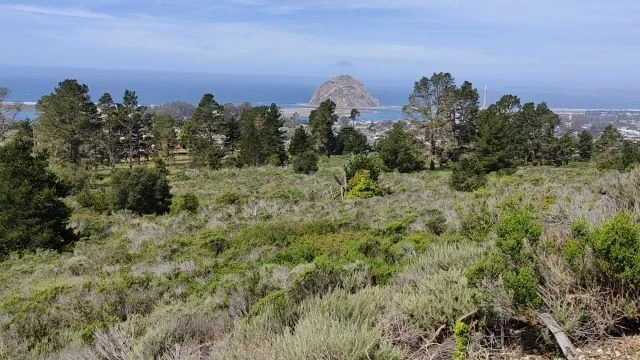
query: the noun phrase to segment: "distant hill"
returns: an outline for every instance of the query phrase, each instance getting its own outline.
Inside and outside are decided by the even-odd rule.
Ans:
[[[335,102],[338,108],[348,109],[355,108],[376,107],[380,106],[379,100],[375,98],[368,92],[363,84],[350,75],[342,75],[331,79],[321,85],[314,93],[310,101],[311,105],[318,105],[324,101],[330,99]]]

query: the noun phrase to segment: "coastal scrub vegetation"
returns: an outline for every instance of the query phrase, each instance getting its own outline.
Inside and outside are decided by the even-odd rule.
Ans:
[[[94,105],[86,85],[67,79],[37,103],[38,117],[34,124],[9,124],[0,145],[0,359],[346,359],[507,358],[507,353],[555,355],[560,351],[537,314],[551,315],[573,343],[581,346],[610,337],[635,334],[640,325],[640,171],[638,146],[611,126],[601,134],[558,134],[559,118],[544,104],[522,103],[516,96],[506,95],[485,109],[479,109],[477,92],[469,81],[458,86],[451,74],[441,73],[418,80],[405,108],[407,121],[395,124],[383,138],[371,142],[348,123],[340,131],[334,103],[325,100],[311,115],[308,124],[295,123],[287,132],[279,107],[221,104],[206,93],[191,115],[140,106],[135,91],[125,90],[121,104],[105,93]]]

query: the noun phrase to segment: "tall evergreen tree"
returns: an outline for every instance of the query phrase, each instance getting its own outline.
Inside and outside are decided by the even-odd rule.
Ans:
[[[256,166],[261,165],[262,158],[261,153],[262,146],[261,141],[258,124],[256,123],[262,121],[258,116],[256,109],[249,107],[245,107],[241,110],[240,117],[240,137],[238,145],[239,155],[239,161],[241,165]]]
[[[520,99],[512,95],[504,95],[497,103],[490,106],[479,114],[478,121],[478,135],[475,145],[475,149],[479,160],[482,164],[484,169],[489,172],[512,167],[522,162],[521,144],[522,142],[521,130],[517,125],[517,117],[521,109]]]
[[[284,122],[280,110],[273,102],[269,107],[261,107],[260,110],[263,120],[259,135],[261,140],[261,150],[262,156],[261,161],[264,165],[271,157],[277,158],[280,165],[286,160],[286,153],[284,145],[284,132],[282,129]]]
[[[579,135],[578,139],[578,143],[577,145],[579,154],[582,161],[589,161],[591,158],[593,150],[593,137],[587,130],[583,130]]]
[[[351,153],[356,154],[361,154],[366,152],[369,150],[369,146],[367,138],[363,133],[351,126],[341,128],[338,134],[336,141],[336,154],[347,154]]]
[[[33,154],[33,133],[29,124],[25,122],[20,124],[18,133],[4,145],[0,147],[0,259],[10,252],[24,250],[34,250],[38,248],[60,248],[73,240],[73,236],[66,228],[71,211],[60,199],[67,194],[54,174],[47,170],[48,164],[47,157],[42,153]]]
[[[153,129],[152,128],[154,144],[162,157],[167,158],[172,157],[173,152],[177,144],[177,140],[175,126],[175,120],[170,116],[161,114],[154,116]]]
[[[240,131],[239,121],[240,109],[233,104],[224,104],[223,120],[222,118],[221,131],[225,138],[224,143],[226,151],[233,152],[237,149],[237,144],[241,136]]]
[[[332,100],[328,99],[319,105],[319,107],[311,112],[309,118],[309,124],[311,132],[311,136],[315,147],[318,151],[328,156],[329,156],[333,153],[335,146],[335,136],[332,128],[338,119],[338,115],[335,114],[336,105]]]
[[[418,146],[418,141],[406,128],[406,123],[399,122],[394,124],[391,130],[381,139],[377,142],[377,150],[385,165],[390,170],[398,170],[399,172],[406,173],[424,169],[424,164],[420,157]]]
[[[570,133],[565,133],[563,136],[557,139],[554,138],[556,144],[555,147],[555,156],[553,162],[557,165],[567,165],[571,161],[572,161],[576,153],[577,147],[577,143],[576,139],[574,135]]]
[[[294,156],[302,153],[308,151],[312,150],[312,143],[310,137],[304,128],[301,126],[296,129],[292,137],[289,145],[288,150],[289,155]]]
[[[477,118],[479,111],[479,95],[477,89],[474,88],[472,83],[465,81],[456,92],[456,100],[454,106],[454,132],[458,147],[470,144],[475,139],[477,131]]]
[[[215,169],[219,165],[219,161],[224,155],[221,145],[218,142],[218,138],[221,134],[223,116],[224,108],[215,101],[214,95],[210,94],[204,94],[192,117],[184,122],[181,141],[188,149],[193,162],[198,165],[205,165]]]
[[[114,166],[120,159],[123,151],[120,138],[124,136],[123,131],[123,127],[119,120],[118,111],[117,107],[110,93],[104,93],[98,100],[97,108],[99,112],[101,126],[101,130],[99,138],[101,139],[101,147],[106,155],[110,166]]]
[[[409,97],[409,103],[403,107],[403,111],[409,120],[418,124],[423,128],[425,139],[429,147],[430,154],[441,162],[446,161],[444,154],[445,150],[451,147],[454,141],[455,115],[454,107],[458,93],[453,76],[449,73],[434,73],[430,78],[424,77],[414,84],[414,89],[412,93]]]
[[[91,100],[88,86],[69,79],[61,82],[50,95],[43,96],[36,105],[36,110],[39,115],[36,127],[38,142],[50,150],[53,156],[65,162],[77,165],[88,156],[88,148],[92,145],[90,142],[98,128],[98,116],[96,106]]]
[[[149,152],[148,145],[145,141],[145,134],[150,134],[151,120],[151,116],[147,113],[147,107],[138,105],[138,97],[136,92],[127,89],[124,93],[123,98],[123,102],[117,105],[118,122],[122,129],[122,137],[124,138],[123,147],[129,160],[136,158],[139,160],[143,152]]]

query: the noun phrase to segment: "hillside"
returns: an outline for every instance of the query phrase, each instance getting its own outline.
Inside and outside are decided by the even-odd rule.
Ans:
[[[382,174],[380,182],[391,194],[364,200],[341,202],[332,175],[339,173],[347,158],[322,159],[317,175],[297,175],[287,168],[272,167],[194,171],[181,164],[171,166],[170,182],[174,195],[195,192],[202,206],[198,212],[139,217],[122,211],[108,216],[75,206],[72,225],[83,237],[69,252],[44,251],[0,262],[0,359],[38,358],[47,354],[49,359],[125,358],[130,359],[300,359],[316,353],[323,358],[423,359],[447,349],[448,336],[438,328],[451,326],[463,315],[484,308],[484,291],[470,285],[464,273],[496,246],[494,235],[480,238],[473,235],[491,228],[512,208],[524,205],[540,217],[546,253],[541,255],[547,285],[543,301],[578,344],[585,344],[584,331],[592,332],[594,337],[605,336],[608,316],[620,313],[634,302],[609,303],[567,302],[563,299],[583,295],[570,267],[557,254],[566,240],[573,220],[583,218],[592,224],[600,224],[626,205],[635,192],[632,184],[640,180],[640,169],[628,174],[600,173],[589,166],[559,168],[526,166],[510,176],[490,177],[487,188],[473,193],[452,192],[447,185],[448,171]],[[494,353],[496,345],[479,336],[469,340],[469,353],[479,357]],[[519,343],[519,330],[506,330],[517,358],[541,352],[539,347],[528,348]],[[103,171],[95,178],[99,185],[107,179]],[[429,343],[436,333],[444,335],[435,345]],[[554,353],[553,342],[548,342],[545,352]],[[485,320],[474,321],[477,331]],[[531,330],[542,331],[533,322]]]

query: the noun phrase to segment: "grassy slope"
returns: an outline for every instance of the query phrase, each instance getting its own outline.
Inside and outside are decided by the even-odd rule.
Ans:
[[[311,176],[294,174],[290,169],[269,167],[213,171],[191,170],[181,163],[170,167],[173,193],[195,192],[202,208],[195,216],[186,213],[138,218],[128,214],[99,215],[82,208],[75,211],[72,223],[84,237],[69,253],[44,252],[12,258],[0,264],[0,358],[31,358],[49,353],[65,358],[91,358],[118,343],[123,358],[254,358],[297,359],[319,354],[320,358],[404,358],[416,353],[442,324],[451,324],[456,318],[477,307],[478,291],[467,285],[463,272],[492,247],[492,236],[476,236],[484,223],[493,224],[507,208],[527,206],[543,219],[545,240],[555,244],[564,240],[571,221],[581,217],[598,224],[621,207],[615,199],[598,191],[598,186],[608,186],[610,175],[602,175],[586,165],[568,168],[525,168],[510,176],[491,178],[487,188],[471,194],[452,192],[447,185],[447,171],[381,175],[381,184],[393,193],[387,196],[353,202],[340,202],[333,174],[339,174],[345,158],[323,159],[318,173]],[[433,209],[441,210],[446,219],[446,233],[439,237],[429,232]]]

